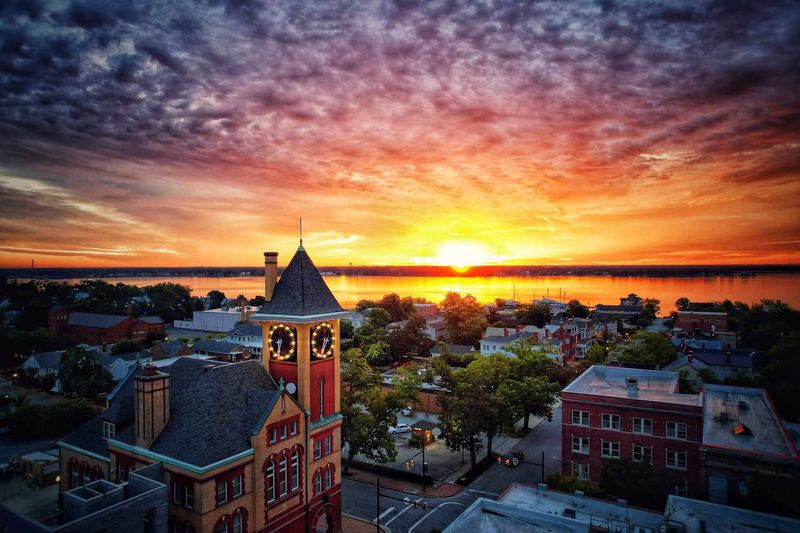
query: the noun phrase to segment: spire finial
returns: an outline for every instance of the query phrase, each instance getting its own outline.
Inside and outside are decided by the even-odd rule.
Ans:
[[[298,250],[299,251],[304,250],[303,245],[303,226],[302,217],[300,217],[299,226],[300,239],[299,240],[300,244]]]

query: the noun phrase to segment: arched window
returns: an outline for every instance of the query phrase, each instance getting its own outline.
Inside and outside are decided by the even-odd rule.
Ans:
[[[275,500],[275,463],[273,459],[269,459],[267,463],[265,480],[266,478],[266,491],[267,501],[271,502]]]
[[[299,483],[299,455],[300,455],[298,450],[294,450],[292,453],[291,472],[291,491],[295,491],[298,487]]]
[[[320,472],[317,472],[314,477],[314,494],[318,494],[322,492],[322,478]]]
[[[333,470],[331,466],[329,465],[325,470],[325,487],[326,489],[332,487],[333,483]]]
[[[319,385],[319,394],[320,402],[319,406],[320,418],[324,418],[325,414],[324,408],[325,404],[325,377],[321,377]]]
[[[279,464],[279,476],[280,490],[279,494],[282,496],[287,494],[287,463],[288,463],[286,455],[282,455]]]
[[[76,459],[72,458],[68,463],[69,479],[69,489],[79,486],[80,482],[80,474],[79,465]]]
[[[233,514],[232,523],[232,533],[243,533],[245,529],[244,528],[244,519],[243,515],[241,511],[238,511]]]
[[[88,464],[84,462],[81,464],[82,484],[85,485],[91,483],[92,479],[91,478],[91,469]]]
[[[104,476],[102,471],[99,466],[95,466],[92,470],[92,478],[95,480],[104,479]]]
[[[229,533],[228,525],[226,521],[226,516],[222,516],[218,521],[214,529],[214,533]]]

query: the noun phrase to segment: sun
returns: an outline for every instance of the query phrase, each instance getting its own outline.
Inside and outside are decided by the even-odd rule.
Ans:
[[[461,273],[466,272],[470,267],[491,262],[491,256],[485,246],[477,242],[459,241],[452,241],[443,244],[439,249],[438,254],[435,259],[436,264],[452,267],[454,271]]]

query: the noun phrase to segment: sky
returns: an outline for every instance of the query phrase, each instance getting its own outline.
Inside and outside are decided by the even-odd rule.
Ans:
[[[136,266],[259,265],[264,250],[276,250],[283,265],[298,244],[300,216],[308,253],[320,265],[441,264],[649,264],[800,263],[800,3],[775,1],[599,2],[411,1],[380,2],[217,0],[208,1],[6,0],[0,3],[0,266]]]

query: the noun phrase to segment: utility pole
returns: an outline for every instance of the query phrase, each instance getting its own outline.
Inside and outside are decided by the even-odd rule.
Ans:
[[[426,472],[425,451],[425,444],[426,438],[423,433],[422,446],[422,489],[424,494],[426,491],[426,480],[425,476]]]
[[[380,533],[381,530],[380,525],[380,517],[381,513],[380,508],[380,478],[377,478],[376,493],[376,532]]]

